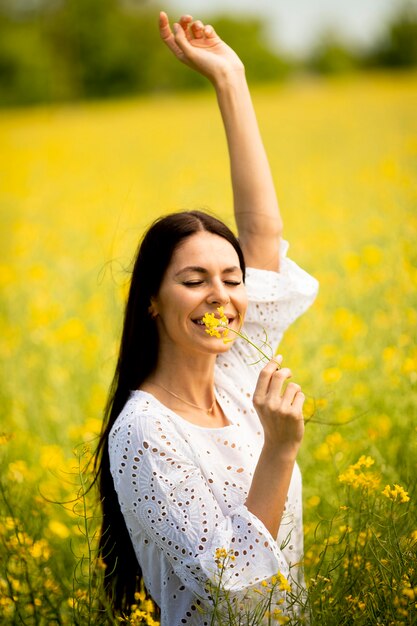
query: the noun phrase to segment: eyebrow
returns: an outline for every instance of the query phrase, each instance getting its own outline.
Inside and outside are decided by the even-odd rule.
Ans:
[[[199,266],[186,266],[178,271],[175,275],[176,276],[186,272],[194,272],[203,274],[207,274],[209,273],[207,269],[203,267]],[[237,271],[241,272],[241,268],[238,266],[232,266],[226,268],[222,270],[221,274],[228,274],[233,273]]]

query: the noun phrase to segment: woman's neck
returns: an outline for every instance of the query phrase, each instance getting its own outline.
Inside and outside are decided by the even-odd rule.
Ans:
[[[157,365],[155,369],[150,375],[145,382],[161,386],[167,390],[173,392],[188,401],[200,406],[207,407],[211,406],[214,399],[214,370],[216,355],[189,355],[191,354],[183,355],[171,351],[169,357],[162,354],[159,355]]]

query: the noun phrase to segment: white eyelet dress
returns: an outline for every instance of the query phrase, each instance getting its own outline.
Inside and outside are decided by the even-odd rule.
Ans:
[[[228,352],[217,357],[215,380],[216,397],[230,423],[224,428],[206,428],[193,425],[163,405],[152,394],[134,390],[110,432],[109,447],[111,470],[120,505],[143,575],[146,588],[160,608],[162,626],[203,626],[211,623],[207,613],[208,581],[215,583],[220,574],[215,551],[221,547],[233,555],[222,576],[222,586],[233,597],[242,598],[262,581],[269,579],[278,572],[303,584],[301,568],[296,566],[303,554],[301,478],[298,466],[294,469],[283,518],[277,540],[272,536],[261,521],[245,508],[245,501],[263,444],[263,430],[252,403],[252,395],[262,363],[251,364],[258,359],[258,353],[238,337]],[[246,282],[249,303],[243,331],[257,344],[262,345],[265,330],[274,349],[290,324],[310,306],[317,294],[318,282],[286,257],[287,243],[282,241],[280,273],[248,268]]]

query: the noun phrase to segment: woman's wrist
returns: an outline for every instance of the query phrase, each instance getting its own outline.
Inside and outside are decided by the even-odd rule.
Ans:
[[[262,450],[261,455],[265,461],[272,466],[293,465],[296,460],[300,446],[300,444],[288,445],[273,445],[265,443]]]
[[[223,68],[216,72],[216,74],[212,77],[210,79],[217,93],[220,93],[231,88],[235,88],[242,85],[246,85],[246,80],[245,69],[242,63],[242,67]]]

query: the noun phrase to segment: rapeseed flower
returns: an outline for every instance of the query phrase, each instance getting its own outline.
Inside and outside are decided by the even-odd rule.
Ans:
[[[291,587],[288,581],[282,573],[280,572],[277,573],[278,583],[278,587],[280,591],[292,592],[291,591]]]
[[[397,484],[395,484],[391,489],[390,485],[386,485],[386,486],[382,492],[383,495],[395,502],[402,503],[407,503],[410,499],[408,493],[404,489],[404,488]]]
[[[215,561],[219,569],[224,568],[226,564],[226,561],[233,561],[235,560],[235,556],[233,550],[228,551],[224,548],[217,548],[215,552]]]
[[[219,338],[223,337],[224,339],[227,335],[229,330],[228,325],[228,320],[224,313],[224,308],[225,307],[221,306],[217,308],[220,317],[216,317],[214,313],[206,312],[202,319],[202,320],[206,327],[206,332],[211,336]],[[219,328],[221,328],[222,334],[220,333]]]
[[[361,487],[367,489],[375,489],[378,487],[380,480],[380,476],[374,472],[366,472],[375,462],[371,457],[362,455],[356,463],[348,467],[347,470],[339,475],[339,481],[356,489]]]
[[[57,520],[50,520],[48,524],[48,527],[51,532],[55,535],[61,539],[66,539],[70,535],[70,531],[66,525]]]

